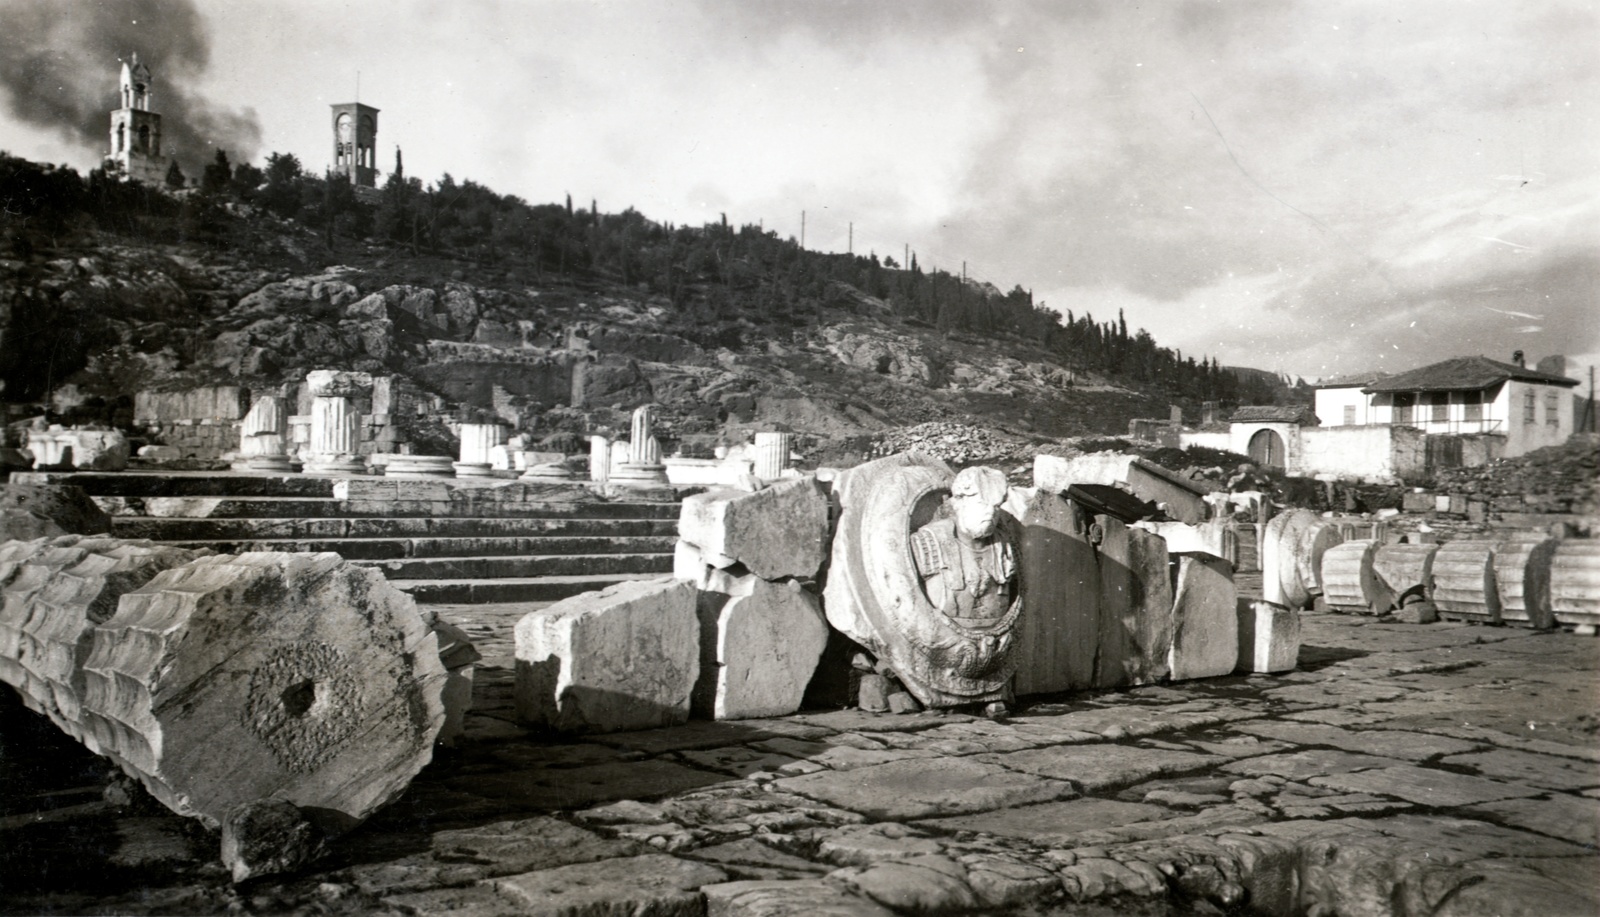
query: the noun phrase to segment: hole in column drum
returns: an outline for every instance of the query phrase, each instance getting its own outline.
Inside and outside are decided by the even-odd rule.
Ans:
[[[317,698],[316,683],[312,679],[296,683],[284,690],[281,696],[281,700],[286,712],[292,716],[300,717],[308,714],[315,703]]]

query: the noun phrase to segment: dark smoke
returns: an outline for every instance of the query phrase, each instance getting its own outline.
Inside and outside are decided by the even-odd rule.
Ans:
[[[163,154],[178,159],[186,174],[194,177],[219,147],[235,162],[251,161],[259,150],[262,132],[253,108],[237,110],[211,104],[190,90],[209,64],[210,50],[205,24],[192,0],[0,0],[0,20],[5,34],[0,39],[0,93],[8,109],[21,120],[60,132],[104,156],[108,151],[109,112],[119,106],[118,85],[121,63],[135,53],[152,69],[154,110],[162,116]]]

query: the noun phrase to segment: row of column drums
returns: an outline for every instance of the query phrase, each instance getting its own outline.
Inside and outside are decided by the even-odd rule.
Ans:
[[[1560,539],[1538,532],[1515,532],[1492,538],[1453,541],[1440,544],[1416,543],[1383,544],[1375,540],[1342,541],[1338,526],[1306,510],[1291,510],[1274,517],[1267,525],[1260,549],[1264,599],[1286,607],[1310,608],[1318,596],[1329,610],[1373,614],[1411,610],[1427,621],[1425,604],[1442,619],[1547,629],[1563,625],[1574,627],[1578,633],[1594,634],[1600,622],[1600,541],[1593,539]]]

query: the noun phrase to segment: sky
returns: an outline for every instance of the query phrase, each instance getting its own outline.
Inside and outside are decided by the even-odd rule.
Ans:
[[[1187,354],[1314,379],[1370,370],[1400,371],[1458,355],[1567,354],[1583,369],[1600,361],[1600,1],[1362,2],[939,0],[621,2],[438,0],[0,0],[0,150],[88,169],[103,155],[120,58],[137,51],[150,64],[168,141],[193,175],[219,145],[236,160],[289,151],[318,171],[331,160],[330,103],[359,100],[379,108],[378,165],[387,172],[401,147],[407,173],[430,183],[446,173],[539,203],[572,198],[683,225],[727,219],[801,237],[808,248],[902,257],[908,246],[923,267],[959,271],[1008,291],[1019,284],[1052,309],[1126,321]]]

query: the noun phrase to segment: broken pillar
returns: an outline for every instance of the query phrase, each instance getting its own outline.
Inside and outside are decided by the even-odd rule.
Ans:
[[[1100,627],[1100,567],[1089,534],[1094,519],[1078,504],[1041,488],[1034,494],[1023,513],[1020,559],[1024,614],[1020,618],[1017,632],[1015,690],[1019,696],[1090,688],[1094,681],[1094,663]]]
[[[370,395],[372,384],[370,374],[327,370],[317,370],[307,374],[306,390],[311,397],[310,439],[307,458],[302,470],[309,474],[330,475],[363,473],[366,465],[359,455],[361,422],[358,400]]]
[[[456,476],[466,478],[492,476],[491,450],[505,441],[506,429],[503,425],[495,423],[464,423],[459,425],[459,460],[453,464]]]
[[[1542,536],[1530,536],[1523,538],[1514,538],[1496,545],[1493,560],[1495,581],[1501,602],[1501,619],[1503,623],[1536,629],[1549,629],[1555,625],[1551,604],[1550,585],[1551,563],[1560,541]]]
[[[1237,595],[1230,568],[1226,561],[1208,554],[1179,554],[1173,594],[1173,633],[1169,667],[1172,680],[1215,677],[1232,673],[1237,665],[1239,653]]]
[[[1574,626],[1578,633],[1593,635],[1600,624],[1600,541],[1589,539],[1571,539],[1560,542],[1551,559],[1550,587],[1552,616],[1558,624]]]
[[[780,478],[789,465],[793,434],[786,432],[756,432],[754,436],[754,476],[762,480],[774,480]]]
[[[1449,620],[1493,624],[1500,623],[1501,605],[1495,575],[1494,557],[1496,545],[1488,541],[1453,541],[1440,546],[1434,554],[1431,567],[1432,585],[1425,598],[1432,602],[1439,617]]]
[[[1296,667],[1301,641],[1301,620],[1299,611],[1265,602],[1239,598],[1237,604],[1238,632],[1238,672],[1263,674],[1290,671]]]
[[[635,410],[632,417],[627,461],[619,467],[614,467],[611,476],[611,482],[629,487],[662,487],[668,485],[665,467],[661,462],[660,445],[654,434],[654,405],[644,405]]]
[[[611,443],[607,437],[600,435],[591,435],[589,439],[590,445],[589,468],[589,477],[592,482],[603,483],[609,480],[611,471]]]
[[[1311,596],[1321,595],[1323,591],[1320,571],[1323,558],[1327,550],[1344,541],[1341,529],[1337,523],[1319,519],[1305,527],[1295,548],[1295,560],[1299,579]]]
[[[762,579],[774,580],[790,577],[815,577],[827,555],[829,530],[829,500],[814,475],[784,480],[754,492],[715,490],[690,496],[683,501],[679,523],[679,539],[695,547],[706,564],[726,569],[737,564]]]
[[[161,572],[186,563],[205,553],[141,541],[126,541],[107,537],[76,539],[55,539],[29,563],[37,577],[24,576],[5,587],[5,607],[0,613],[0,629],[16,628],[0,639],[0,654],[19,663],[26,677],[14,685],[27,697],[29,707],[50,717],[58,727],[100,753],[97,743],[82,730],[82,701],[85,691],[84,662],[88,656],[94,628],[114,615],[121,596],[140,587]],[[41,583],[37,589],[12,589],[31,580]],[[5,666],[0,668],[0,677],[11,680]]]
[[[624,582],[600,591],[585,593],[529,613],[517,622],[515,699],[518,719],[533,726],[569,733],[622,731],[681,725],[689,716],[691,693],[699,673],[700,655],[696,589],[689,583],[666,579]]]
[[[1374,569],[1373,563],[1378,544],[1371,540],[1344,541],[1324,553],[1319,570],[1325,606],[1329,609],[1342,612],[1381,613],[1377,608],[1387,609],[1393,602],[1394,597],[1381,582]]]
[[[1375,603],[1372,609],[1375,614],[1382,614],[1409,602],[1426,600],[1432,585],[1432,563],[1439,544],[1389,544],[1378,547],[1373,557],[1373,569],[1382,586],[1378,598],[1392,597],[1388,606],[1381,608]]]
[[[203,557],[165,571],[120,599],[115,615],[94,630],[84,672],[83,726],[99,746],[170,809],[215,827],[239,804],[273,798],[295,805],[325,833],[342,833],[400,794],[429,759],[445,714],[441,698],[447,678],[435,638],[410,597],[389,585],[377,571],[347,564],[337,554],[260,553]]]
[[[281,474],[292,472],[293,468],[289,456],[288,414],[276,395],[264,395],[257,398],[241,423],[240,447],[232,466],[234,471]]]
[[[1283,607],[1305,608],[1311,605],[1311,594],[1309,586],[1302,577],[1300,557],[1302,537],[1318,522],[1316,515],[1308,510],[1290,509],[1275,515],[1267,524],[1263,535],[1260,563],[1263,581],[1263,599]]]

